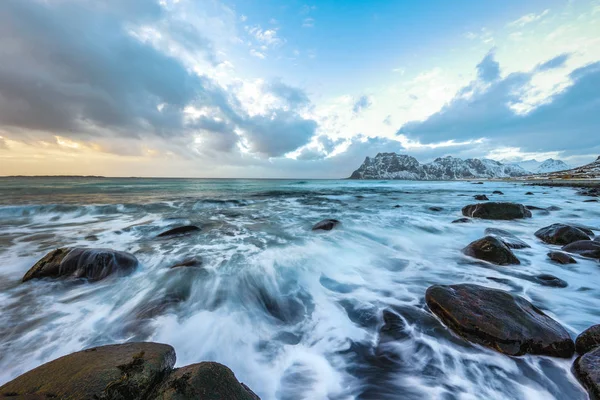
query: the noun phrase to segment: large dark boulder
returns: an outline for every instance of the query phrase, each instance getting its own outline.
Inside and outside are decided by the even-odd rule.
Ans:
[[[577,378],[588,391],[592,400],[596,400],[600,399],[600,348],[598,348],[581,356],[576,359],[573,365],[573,372]]]
[[[186,226],[182,226],[170,229],[159,234],[156,236],[158,237],[165,238],[163,237],[180,236],[185,235],[200,231],[201,230],[199,227],[192,225],[188,225]]]
[[[494,236],[498,238],[508,247],[513,249],[517,249],[530,248],[530,246],[526,243],[513,234],[505,230],[497,228],[487,228],[484,230],[485,235]]]
[[[22,280],[24,282],[34,279],[45,278],[64,278],[68,277],[83,278],[93,281],[101,280],[112,274],[124,275],[133,271],[138,266],[138,260],[130,253],[100,248],[59,248],[49,253],[36,263],[25,275]]]
[[[576,350],[581,356],[594,348],[600,346],[600,324],[590,327],[581,333],[577,338],[575,342]]]
[[[504,291],[471,284],[460,284],[456,285],[433,285],[426,290],[426,302],[432,312],[440,318],[452,331],[466,339],[512,356],[531,354],[570,358],[574,352],[574,344],[568,332],[558,323],[522,297]]]
[[[520,264],[520,262],[510,249],[498,238],[494,236],[487,236],[469,244],[469,245],[462,250],[464,254],[475,258],[499,265],[507,265]]]
[[[260,400],[258,396],[254,393],[245,385],[237,380],[234,374],[230,369],[223,365],[215,362],[204,362],[190,365],[178,369],[171,373],[158,389],[156,393],[152,398],[156,400],[188,400],[192,399],[211,400]]]
[[[600,242],[589,240],[583,240],[581,241],[574,242],[562,247],[562,250],[571,253],[578,254],[584,257],[591,258],[600,259]]]
[[[590,240],[590,237],[582,230],[574,226],[557,223],[546,227],[542,228],[535,232],[535,236],[547,243],[551,244],[564,245],[581,240]]]
[[[336,227],[336,226],[340,224],[340,221],[335,219],[325,219],[315,224],[312,228],[313,231],[318,230],[324,230],[329,231]]]
[[[483,219],[504,220],[508,220],[525,218],[529,218],[532,216],[531,211],[521,204],[506,202],[487,202],[485,203],[481,203],[468,205],[462,208],[462,213],[464,216]]]
[[[42,365],[22,375],[0,387],[0,394],[9,398],[53,398],[70,400],[89,399],[145,399],[156,385],[174,366],[176,358],[174,349],[169,345],[154,343],[126,343],[92,348],[68,355]]]
[[[547,254],[550,259],[561,264],[571,264],[576,263],[576,260],[568,254],[560,251],[552,251]]]

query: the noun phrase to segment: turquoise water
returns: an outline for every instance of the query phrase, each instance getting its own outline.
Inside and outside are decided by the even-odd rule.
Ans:
[[[597,203],[587,203],[570,188],[531,187],[508,183],[368,181],[39,178],[0,178],[0,383],[56,357],[90,346],[136,340],[151,340],[174,345],[180,366],[208,359],[222,362],[264,399],[586,399],[586,395],[569,371],[572,361],[532,356],[510,358],[455,337],[426,309],[424,291],[432,284],[470,282],[506,290],[527,298],[564,325],[574,337],[584,329],[600,321],[600,275],[596,261],[578,259],[578,265],[562,266],[551,263],[545,255],[551,247],[538,241],[532,233],[554,222],[572,222],[600,228],[600,208]],[[19,282],[23,275],[41,257],[58,246],[105,247],[132,252],[141,263],[133,275],[94,283],[45,281]],[[484,229],[491,226],[509,230],[533,247],[515,251],[521,266],[501,267],[475,263],[459,251],[470,242],[483,236]],[[470,224],[450,224],[475,194],[485,194],[492,200],[513,201],[542,207],[559,206],[560,211],[535,211],[532,219],[520,221],[476,221]],[[392,341],[379,335],[384,309],[397,313],[405,326]],[[156,235],[168,228],[191,223],[203,229],[191,236],[157,240]],[[543,287],[531,281],[531,276],[541,273],[553,274],[569,283],[567,288]],[[327,233],[312,233],[311,226],[323,218],[336,218],[342,222],[339,228]],[[168,269],[172,265],[188,257],[201,257],[203,268]],[[492,195],[493,189],[505,192],[503,196]]]

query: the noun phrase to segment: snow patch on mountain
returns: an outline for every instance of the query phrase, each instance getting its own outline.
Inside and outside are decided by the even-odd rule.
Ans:
[[[527,160],[516,162],[509,162],[505,160],[501,160],[501,164],[502,163],[506,165],[518,166],[529,172],[533,174],[548,173],[567,170],[573,168],[563,161],[550,158],[541,162],[534,159]]]
[[[483,178],[504,178],[524,176],[531,173],[518,166],[505,165],[497,161],[488,159],[468,159],[464,160],[450,156],[436,159],[432,163],[421,164],[412,156],[393,153],[380,153],[372,158],[367,156],[361,167],[352,173],[350,179],[384,179],[407,180],[449,180]]]

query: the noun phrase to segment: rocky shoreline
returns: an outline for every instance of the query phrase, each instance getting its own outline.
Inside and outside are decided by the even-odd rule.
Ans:
[[[237,380],[230,369],[218,363],[203,362],[175,369],[175,351],[170,345],[147,342],[138,342],[103,346],[80,351],[49,362],[22,375],[0,387],[0,397],[32,399],[52,398],[71,399],[242,399],[255,400],[259,398],[251,389]],[[423,295],[429,311],[453,334],[469,342],[486,347],[508,356],[533,355],[566,358],[579,354],[573,363],[572,372],[594,399],[600,397],[600,325],[591,326],[574,340],[564,327],[532,302],[506,291],[475,284],[458,283],[449,285],[431,285]],[[578,258],[600,260],[600,237],[589,227],[557,222],[548,226],[540,226],[534,237],[521,238],[505,229],[485,228],[484,236],[466,245],[462,252],[469,262],[516,268],[520,265],[519,252],[531,247],[526,240],[540,240],[548,249],[548,258],[560,264],[577,263]],[[37,262],[23,277],[22,284],[39,279],[84,280],[93,282],[109,278],[124,278],[138,267],[138,260],[131,253],[101,248],[66,247],[53,250]],[[506,221],[535,218],[531,210],[549,213],[554,210],[508,202],[488,201],[488,196],[503,195],[500,191],[475,196],[483,201],[462,207],[463,218],[452,222],[468,223],[474,220]],[[157,240],[168,240],[172,237],[197,234],[203,230],[194,226],[179,226],[157,235]],[[538,284],[558,288],[565,287],[569,284],[552,275],[542,274],[526,278]],[[310,229],[325,234],[342,226],[342,222],[335,219],[324,219]],[[379,335],[389,337],[391,312],[384,310],[382,318],[385,323]],[[174,264],[171,268],[201,267],[201,261]],[[585,196],[595,196],[586,191]]]

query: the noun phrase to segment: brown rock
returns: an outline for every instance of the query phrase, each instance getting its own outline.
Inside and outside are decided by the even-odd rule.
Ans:
[[[575,344],[577,353],[582,355],[588,352],[596,347],[600,346],[600,324],[590,327],[581,333],[577,338]]]
[[[552,260],[557,262],[561,264],[569,264],[576,263],[576,260],[572,257],[566,253],[558,251],[548,252],[548,257]]]
[[[557,223],[540,229],[534,235],[546,243],[553,244],[564,245],[581,240],[590,240],[590,237],[582,230],[576,227],[564,224]]]
[[[464,254],[482,260],[499,265],[505,265],[520,264],[519,260],[505,244],[501,240],[494,236],[487,236],[469,244],[469,245],[462,250]]]
[[[508,220],[525,218],[529,218],[532,216],[531,211],[527,210],[523,205],[514,203],[504,202],[487,202],[485,203],[480,203],[468,205],[462,208],[462,214],[468,217],[498,220]]]
[[[457,285],[435,285],[428,288],[425,299],[431,311],[436,315],[455,333],[470,341],[489,347],[502,353],[514,356],[533,354],[570,358],[574,351],[574,344],[568,333],[561,325],[523,298],[504,291],[471,284],[461,284]]]
[[[581,356],[576,359],[573,365],[573,372],[577,378],[588,391],[592,400],[600,399],[600,348],[598,348]]]

